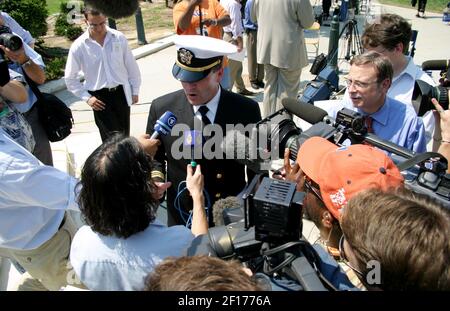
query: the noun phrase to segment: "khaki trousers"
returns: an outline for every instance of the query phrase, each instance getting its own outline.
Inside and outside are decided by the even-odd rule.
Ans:
[[[230,90],[232,90],[235,83],[238,92],[242,91],[245,89],[245,85],[243,80],[242,77],[243,67],[242,62],[234,60],[228,58],[228,65],[230,72]],[[231,42],[233,41],[232,37],[233,36],[228,33],[224,33],[223,38],[224,41],[232,43]]]
[[[298,94],[300,85],[300,77],[302,69],[290,70],[276,67],[269,64],[264,64],[265,74],[265,82],[263,106],[262,117],[264,118],[278,110],[283,108],[281,101],[282,99],[287,97],[292,98],[296,98]]]
[[[63,225],[52,238],[36,249],[30,250],[9,250],[2,249],[2,253],[15,260],[27,271],[22,277],[15,289],[20,290],[58,290],[62,287],[68,285],[85,288],[76,276],[69,261],[70,248],[72,239],[77,230],[75,223],[69,213],[66,212]]]

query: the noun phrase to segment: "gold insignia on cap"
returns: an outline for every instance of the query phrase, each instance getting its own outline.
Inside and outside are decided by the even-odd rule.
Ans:
[[[179,50],[180,60],[183,63],[187,65],[190,65],[193,57],[195,57],[194,56],[191,51],[187,50],[183,48]]]

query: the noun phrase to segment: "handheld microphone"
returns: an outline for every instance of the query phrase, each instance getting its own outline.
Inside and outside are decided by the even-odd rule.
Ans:
[[[183,145],[191,148],[191,165],[194,169],[197,165],[197,164],[195,160],[195,148],[198,146],[202,146],[202,133],[199,131],[195,130],[191,130],[184,133],[184,138]]]
[[[324,118],[328,116],[328,113],[324,110],[311,104],[302,102],[292,98],[283,98],[282,103],[283,107],[289,112],[311,124],[315,124],[319,122],[324,121]]]
[[[154,131],[150,138],[151,139],[157,139],[160,135],[164,135],[164,136],[169,134],[174,126],[176,124],[177,120],[176,116],[171,112],[170,111],[166,111],[156,122],[154,127]]]
[[[85,0],[86,4],[91,6],[102,13],[106,16],[116,19],[125,17],[133,15],[136,11],[139,6],[139,0]]]

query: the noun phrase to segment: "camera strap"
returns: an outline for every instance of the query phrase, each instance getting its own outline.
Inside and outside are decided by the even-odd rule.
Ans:
[[[448,163],[448,162],[446,158],[442,155],[440,153],[434,152],[426,152],[417,155],[405,161],[398,165],[397,166],[400,171],[403,171],[408,169],[414,166],[432,158],[439,158],[441,163],[445,163],[446,167]]]

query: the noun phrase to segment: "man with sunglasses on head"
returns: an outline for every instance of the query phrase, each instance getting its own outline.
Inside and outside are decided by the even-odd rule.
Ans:
[[[297,181],[297,189],[306,193],[303,212],[306,218],[310,219],[317,227],[320,233],[320,243],[330,255],[340,262],[341,258],[339,254],[339,241],[342,235],[340,224],[340,217],[349,199],[363,190],[372,188],[384,190],[403,186],[403,178],[400,172],[391,159],[383,152],[373,147],[366,145],[352,145],[348,147],[339,147],[321,137],[313,137],[305,141],[299,150],[296,162],[292,167],[289,162],[289,149],[285,153],[285,162],[286,180]],[[341,264],[352,282],[361,289],[362,286],[351,267]]]
[[[78,38],[72,45],[69,52],[65,70],[65,80],[69,91],[86,101],[89,106],[93,109],[95,121],[103,141],[115,132],[121,132],[128,136],[130,132],[130,106],[138,102],[138,97],[141,80],[141,75],[136,61],[128,45],[127,39],[121,32],[107,27],[107,17],[92,8],[86,7],[84,11],[85,21],[88,27],[87,31]],[[79,72],[84,73],[85,81],[83,85],[79,80]]]
[[[393,68],[388,58],[374,51],[371,51],[354,57],[350,62],[351,67],[346,81],[350,102],[343,100],[341,104],[328,107],[324,107],[331,117],[336,117],[338,111],[345,107],[358,112],[364,117],[368,132],[376,135],[380,138],[419,153],[426,151],[425,131],[422,119],[418,117],[412,105],[406,105],[388,96],[387,94],[392,83],[393,75]]]

